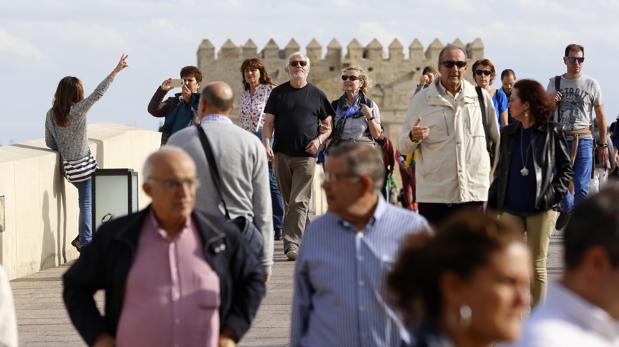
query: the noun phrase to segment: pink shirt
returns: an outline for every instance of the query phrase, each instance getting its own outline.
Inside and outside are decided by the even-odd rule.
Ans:
[[[264,123],[263,111],[269,96],[274,87],[273,85],[265,84],[261,84],[256,87],[253,97],[248,90],[244,90],[241,96],[240,121],[241,127],[247,131],[254,132],[261,130]]]
[[[182,231],[173,239],[160,227],[152,211],[146,218],[139,239],[134,261],[128,274],[122,311],[120,317],[116,339],[117,346],[183,347],[188,346],[217,346],[219,334],[219,320],[220,288],[218,276],[205,260],[201,239],[195,223],[189,217]]]

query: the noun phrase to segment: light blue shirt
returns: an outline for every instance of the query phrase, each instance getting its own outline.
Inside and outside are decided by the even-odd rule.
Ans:
[[[295,269],[290,346],[399,346],[403,340],[408,342],[408,335],[401,322],[398,314],[384,301],[384,278],[393,265],[404,236],[430,228],[425,219],[417,214],[386,203],[380,196],[373,216],[364,229],[357,230],[355,226],[329,211],[310,224],[304,234]]]

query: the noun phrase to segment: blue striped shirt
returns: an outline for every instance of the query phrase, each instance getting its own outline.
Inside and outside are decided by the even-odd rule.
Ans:
[[[399,346],[402,340],[409,340],[397,313],[386,304],[384,296],[384,278],[395,260],[403,236],[429,228],[425,219],[417,214],[388,204],[380,197],[373,216],[365,227],[359,231],[350,223],[329,212],[318,218],[308,226],[304,234],[295,269],[290,346]]]

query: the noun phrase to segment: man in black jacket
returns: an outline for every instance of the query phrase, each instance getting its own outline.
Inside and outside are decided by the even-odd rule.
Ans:
[[[173,147],[164,147],[149,156],[144,167],[144,190],[152,199],[152,205],[139,213],[119,218],[101,226],[89,246],[84,248],[79,259],[63,276],[65,306],[74,325],[89,346],[111,346],[115,344],[159,346],[184,345],[233,346],[247,332],[265,293],[264,274],[255,256],[249,252],[236,228],[222,217],[203,214],[194,210],[197,184],[195,163],[183,150]],[[105,311],[103,316],[98,312],[93,295],[99,289],[105,290]]]

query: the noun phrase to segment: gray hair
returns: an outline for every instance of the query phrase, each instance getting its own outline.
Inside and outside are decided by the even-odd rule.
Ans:
[[[438,61],[439,65],[441,63],[441,59],[443,55],[446,51],[455,50],[460,50],[464,55],[466,61],[467,59],[467,54],[465,50],[461,47],[452,44],[448,44],[443,48],[442,48],[438,56]]]
[[[293,53],[288,56],[284,67],[285,69],[288,67],[290,60],[294,57],[298,56],[302,56],[307,62],[307,64],[308,68],[311,64],[310,58],[308,57],[300,51],[298,51]]]
[[[385,169],[382,154],[378,150],[367,144],[357,143],[345,143],[335,147],[329,151],[329,157],[335,157],[346,156],[347,166],[347,173],[352,175],[361,176],[367,176],[372,180],[373,186],[373,193],[380,194],[383,184]]]

